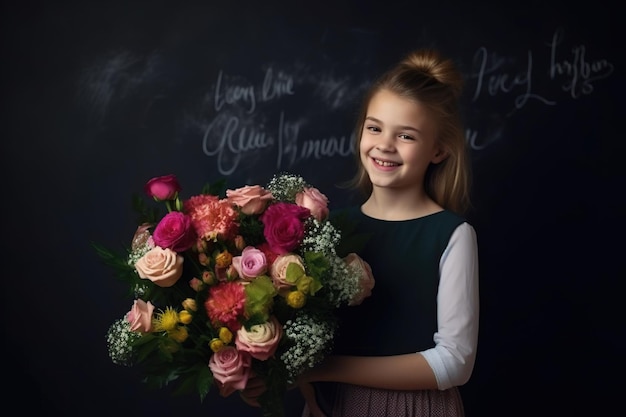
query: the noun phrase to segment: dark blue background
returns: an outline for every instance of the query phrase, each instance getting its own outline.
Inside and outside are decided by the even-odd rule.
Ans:
[[[544,2],[491,6],[458,1],[442,5],[426,2],[365,4],[361,2],[312,2],[298,6],[279,2],[209,2],[154,2],[99,2],[2,4],[2,19],[2,171],[4,175],[3,255],[4,357],[7,364],[8,401],[25,410],[62,415],[92,413],[127,415],[260,415],[233,396],[224,400],[212,393],[203,406],[194,398],[174,399],[165,392],[146,391],[131,370],[114,365],[108,358],[104,336],[109,325],[132,305],[125,288],[99,260],[90,246],[92,240],[116,249],[128,244],[136,225],[129,201],[150,177],[175,173],[188,196],[199,191],[203,183],[220,178],[235,162],[227,157],[220,169],[216,156],[203,153],[203,137],[211,122],[219,132],[226,117],[275,139],[269,146],[246,150],[228,180],[233,187],[251,183],[263,184],[279,169],[301,174],[328,195],[334,208],[357,200],[334,186],[353,172],[351,155],[279,157],[277,141],[280,115],[300,131],[288,133],[299,149],[332,137],[348,139],[363,89],[373,77],[413,48],[434,45],[455,59],[467,77],[464,112],[469,129],[476,134],[473,151],[475,208],[468,217],[478,232],[481,263],[481,322],[479,350],[474,376],[462,389],[468,416],[603,415],[617,398],[624,339],[619,283],[626,275],[622,260],[625,210],[623,161],[624,63],[617,11],[602,3],[548,5]],[[292,93],[258,103],[253,113],[243,100],[215,110],[216,83],[220,70],[232,85],[251,85],[258,96],[268,70],[293,81]],[[557,61],[562,64],[589,63],[588,73],[551,74],[550,44],[557,33],[559,40]],[[478,59],[485,50],[493,71],[480,79]],[[296,392],[288,396],[289,416],[298,415],[301,405]],[[527,92],[537,95],[515,109],[515,99]],[[206,144],[214,146],[220,137],[208,135]],[[566,87],[576,80],[574,92]]]

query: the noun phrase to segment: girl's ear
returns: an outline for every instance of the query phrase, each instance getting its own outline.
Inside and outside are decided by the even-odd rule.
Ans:
[[[436,164],[440,163],[441,162],[446,159],[449,155],[449,153],[443,149],[438,149],[437,151],[431,160],[431,163]]]

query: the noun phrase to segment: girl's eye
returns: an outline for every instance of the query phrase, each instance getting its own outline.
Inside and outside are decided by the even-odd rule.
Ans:
[[[401,134],[398,136],[402,139],[407,140],[413,140],[415,139],[411,136],[406,134]]]
[[[366,126],[366,129],[372,132],[380,132],[380,128],[379,128],[376,126]]]

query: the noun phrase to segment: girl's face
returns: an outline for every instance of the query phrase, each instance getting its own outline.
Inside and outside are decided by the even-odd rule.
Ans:
[[[359,147],[361,160],[374,187],[392,188],[399,190],[414,189],[423,183],[426,170],[430,163],[440,163],[446,156],[437,143],[437,128],[436,123],[430,112],[421,103],[408,100],[387,90],[381,90],[372,97],[368,107]]]

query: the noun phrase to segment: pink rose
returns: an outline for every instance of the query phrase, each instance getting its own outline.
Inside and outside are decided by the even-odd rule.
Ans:
[[[280,340],[283,334],[283,328],[274,316],[270,320],[264,323],[251,326],[249,330],[242,326],[237,332],[235,342],[237,348],[241,351],[249,352],[251,356],[259,360],[264,361],[273,356]]]
[[[363,300],[371,295],[375,282],[370,265],[355,253],[349,253],[344,259],[349,268],[356,272],[359,276],[359,283],[360,291],[350,300],[349,305],[354,306],[360,304]]]
[[[216,352],[212,355],[209,361],[209,366],[214,378],[221,384],[220,389],[221,396],[227,396],[238,390],[243,390],[247,383],[251,370],[251,357],[249,353],[239,351],[233,346],[226,346]]]
[[[141,299],[136,299],[131,309],[126,315],[126,319],[130,324],[131,331],[147,333],[151,331],[152,325],[152,317],[154,309],[155,308],[150,301],[146,302]]]
[[[248,246],[243,249],[241,256],[236,256],[232,258],[232,263],[241,278],[249,281],[263,274],[267,271],[267,263],[265,255],[262,251],[252,246]]]
[[[182,189],[175,175],[170,174],[170,175],[161,176],[153,178],[147,182],[144,188],[145,193],[156,200],[174,200],[177,196],[178,192]]]
[[[291,251],[299,245],[304,237],[304,222],[311,214],[310,209],[293,204],[281,202],[269,206],[264,213],[260,216],[260,220],[264,223],[264,235],[272,251],[278,254],[283,254]]]
[[[249,215],[262,213],[273,198],[272,194],[259,185],[251,185],[253,186],[246,185],[246,186],[233,190],[226,190],[227,201],[239,207],[243,213]]]
[[[276,258],[270,269],[270,275],[275,287],[280,290],[288,288],[293,286],[294,284],[287,281],[286,274],[287,268],[291,263],[295,263],[304,269],[304,264],[302,259],[299,255],[293,254],[284,254],[286,255],[281,255]]]
[[[295,199],[295,203],[300,206],[308,208],[313,216],[319,221],[325,220],[329,216],[328,202],[328,198],[316,188],[312,187],[307,187],[301,192],[296,194]]]
[[[177,211],[173,211],[166,214],[157,225],[153,233],[153,239],[155,244],[163,248],[168,248],[176,252],[183,252],[191,248],[196,241],[196,235],[189,216]]]
[[[183,262],[184,258],[180,255],[168,248],[162,248],[157,246],[148,252],[135,263],[135,267],[141,279],[148,279],[158,286],[163,287],[170,287],[175,284],[182,275],[183,271]]]

